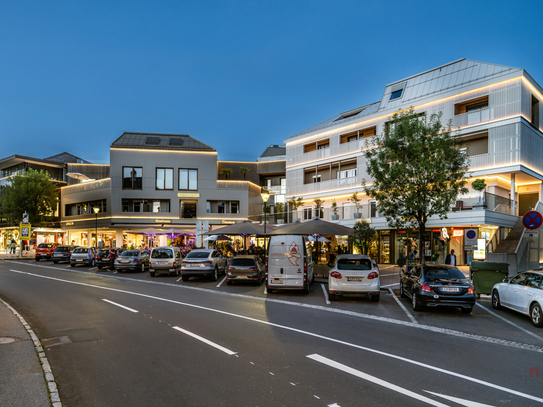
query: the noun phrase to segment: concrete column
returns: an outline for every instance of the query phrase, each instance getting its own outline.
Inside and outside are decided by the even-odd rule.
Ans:
[[[539,189],[539,201],[543,202],[543,183],[541,183]]]
[[[86,234],[87,236],[87,246],[90,247],[92,246],[92,236],[93,230],[88,230]]]
[[[511,210],[511,214],[516,215],[516,203],[515,205],[516,197],[516,189],[515,178],[515,174],[511,174],[511,192],[510,192],[512,203]]]
[[[116,242],[115,247],[119,248],[122,247],[123,241],[123,231],[121,230],[116,230]]]

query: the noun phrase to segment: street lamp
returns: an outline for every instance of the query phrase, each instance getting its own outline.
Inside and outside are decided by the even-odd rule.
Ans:
[[[100,208],[98,207],[94,207],[93,210],[95,214],[95,237],[96,235],[95,242],[95,246],[98,247],[98,242],[97,225],[97,215],[100,211]]]
[[[265,214],[264,221],[264,233],[266,233],[266,229],[267,211],[267,202],[270,196],[268,191],[264,189],[263,189],[261,193],[261,197],[264,203],[264,216]]]

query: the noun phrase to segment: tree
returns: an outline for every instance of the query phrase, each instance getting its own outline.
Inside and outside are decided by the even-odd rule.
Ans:
[[[479,200],[480,202],[483,201],[483,196],[484,196],[482,192],[485,188],[486,187],[486,183],[484,179],[477,179],[473,181],[472,184],[473,189],[474,189],[480,192]]]
[[[365,221],[359,221],[353,226],[352,233],[349,237],[349,239],[363,254],[367,254],[371,242],[375,240],[377,233],[375,229],[370,226],[369,222]]]
[[[244,181],[246,179],[246,175],[250,173],[250,169],[246,167],[241,167],[240,166],[239,171],[242,175],[243,173],[243,177]]]
[[[30,169],[23,175],[17,175],[12,178],[9,185],[4,186],[0,199],[0,203],[4,215],[14,223],[20,222],[25,211],[28,213],[31,224],[37,226],[44,226],[58,206],[59,199],[57,186],[51,181],[48,173],[41,170],[39,171]]]
[[[297,211],[298,208],[302,206],[303,206],[303,199],[302,197],[296,198],[297,197],[292,197],[288,202],[288,203],[290,207],[291,211]]]
[[[223,168],[219,173],[219,175],[224,175],[225,179],[229,179],[232,174],[232,169],[228,168]]]
[[[467,193],[465,176],[469,166],[468,158],[459,148],[463,143],[452,133],[450,121],[446,128],[441,123],[441,113],[432,115],[428,118],[410,110],[396,113],[387,125],[387,131],[367,142],[365,155],[368,173],[374,182],[368,185],[364,179],[362,184],[368,197],[376,199],[378,210],[384,214],[389,225],[398,229],[409,228],[419,229],[419,245],[423,245],[425,228],[429,217],[438,215],[440,219],[446,219],[449,208],[460,194]],[[425,257],[421,255],[422,265]]]
[[[320,218],[322,217],[321,214],[324,201],[325,200],[323,200],[319,198],[315,198],[314,200],[315,206],[315,211],[316,217]]]

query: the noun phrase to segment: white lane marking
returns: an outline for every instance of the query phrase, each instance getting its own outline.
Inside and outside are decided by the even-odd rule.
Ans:
[[[270,373],[269,371],[270,375],[274,376],[274,375],[271,371]]]
[[[238,352],[234,352],[226,348],[208,340],[202,337],[191,332],[181,328],[177,326],[175,326],[172,328],[201,341],[215,348],[220,350],[229,355],[234,355]]]
[[[540,340],[543,340],[543,338],[536,334],[512,322],[508,320],[502,316],[485,307],[478,303],[476,303],[476,305],[482,308],[492,315],[515,327],[532,336]]]
[[[124,290],[67,280],[15,270],[10,271],[31,276],[100,289],[114,292],[118,292],[180,305],[230,316],[283,329],[290,331],[336,343],[346,346],[398,360],[431,370],[446,374],[489,387],[543,403],[543,398],[539,398],[534,396],[468,376],[407,358],[374,349],[317,334],[299,329],[277,324],[267,321],[245,316],[207,307],[144,294]],[[525,345],[524,349],[530,350],[542,353],[543,349],[530,345]],[[455,331],[447,330],[435,330],[434,327],[426,327],[424,328],[436,332],[446,331],[450,333]],[[424,327],[416,324],[404,323],[403,325],[414,327]],[[464,334],[463,337],[474,339],[475,335]],[[509,342],[505,342],[504,345],[511,346]],[[318,306],[309,306],[313,309],[318,308]],[[490,340],[487,342],[496,343],[501,343]],[[325,310],[330,308],[322,307]]]
[[[392,284],[382,285],[379,287],[386,288],[387,288],[400,285],[400,283],[394,283]]]
[[[439,402],[413,392],[388,382],[355,369],[317,354],[310,355],[307,355],[308,358],[344,372],[368,381],[378,385],[397,392],[401,394],[437,407],[448,407],[448,406]]]
[[[90,268],[88,271],[96,270],[98,268],[96,267],[92,267],[94,268]]]
[[[315,398],[319,399],[321,398],[315,395],[314,396]]]
[[[346,310],[330,307],[311,304],[300,303],[266,297],[260,297],[211,289],[202,288],[189,285],[183,285],[147,280],[134,279],[129,277],[108,275],[99,275],[104,278],[113,278],[118,281],[125,280],[132,283],[151,284],[199,291],[219,295],[223,295],[265,302],[270,302],[303,308],[317,309],[317,310],[351,316],[381,322],[389,323],[401,326],[414,328],[441,334],[479,341],[520,349],[538,352],[543,352],[543,347],[524,343],[474,334],[428,325],[416,324],[403,320]],[[116,290],[123,292],[122,290],[91,285],[58,278],[21,271],[11,269],[10,271],[31,276],[59,281],[73,284],[82,285],[111,290]],[[96,273],[89,273],[85,271],[71,270],[71,273],[80,274],[91,274],[96,277]],[[41,267],[59,270],[58,268],[47,266],[33,265],[33,267]],[[22,263],[13,261],[13,263],[20,264]]]
[[[466,407],[495,407],[491,405],[490,405],[462,399],[437,393],[432,392],[425,390],[424,391],[435,396],[444,398],[445,399],[449,400]]]
[[[335,403],[334,404],[330,404],[326,407],[341,407],[339,404]]]
[[[180,278],[175,281],[178,282],[183,279],[181,278],[183,277],[180,277]]]
[[[268,294],[267,290],[267,286],[265,283],[264,288],[264,294],[267,295]]]
[[[227,277],[225,275],[224,279],[215,287],[220,287],[224,281],[225,281]]]
[[[331,302],[329,300],[328,294],[324,284],[321,284],[321,285],[324,295],[326,303],[326,304],[331,305]]]
[[[401,302],[395,295],[392,289],[389,288],[389,290],[391,294],[394,299],[407,315],[412,322],[412,323],[417,324],[418,324],[413,315],[411,313],[410,314],[406,308]]]
[[[134,313],[138,313],[140,311],[135,310],[117,303],[114,302],[106,299],[102,299],[102,300],[111,304],[125,309]]]
[[[290,382],[291,385],[296,386],[296,384],[292,382]]]

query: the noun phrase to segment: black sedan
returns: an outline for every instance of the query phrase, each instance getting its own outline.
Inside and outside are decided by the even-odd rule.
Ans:
[[[111,249],[102,249],[98,251],[96,258],[96,264],[99,270],[106,268],[107,270],[110,266],[109,251]],[[115,255],[118,256],[124,251],[122,248],[116,248],[115,250],[117,254]]]
[[[435,265],[416,265],[408,272],[402,274],[400,285],[400,293],[403,298],[407,297],[411,298],[412,306],[413,310],[420,311],[424,306],[431,307],[438,307],[442,306],[453,307],[460,307],[462,312],[466,314],[471,313],[476,301],[475,290],[466,277],[458,268],[450,265]]]

